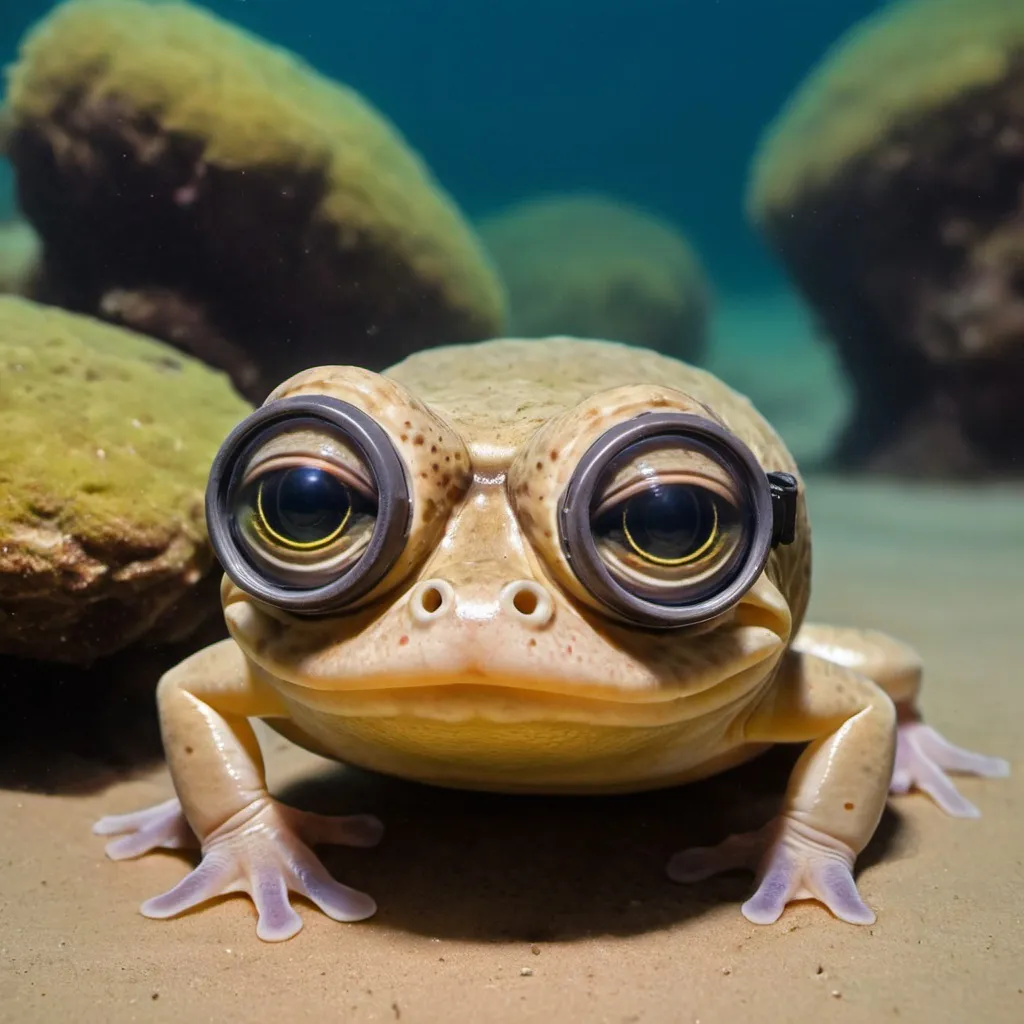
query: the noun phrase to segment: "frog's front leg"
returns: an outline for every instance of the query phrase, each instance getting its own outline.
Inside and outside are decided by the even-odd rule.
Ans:
[[[922,721],[918,705],[922,674],[921,660],[913,649],[885,634],[874,631],[805,624],[793,642],[795,648],[850,668],[878,683],[896,703],[898,711],[898,730],[895,766],[890,788],[892,793],[904,793],[914,787],[927,794],[948,814],[959,817],[977,817],[980,813],[973,804],[961,795],[947,775],[947,771],[994,778],[1009,775],[1009,764],[1005,760],[976,753],[954,746],[932,727]]]
[[[101,819],[93,829],[100,834],[121,835],[107,847],[114,859],[138,855],[159,847],[177,848],[198,842],[203,853],[197,868],[169,891],[142,904],[142,914],[157,918],[171,917],[228,892],[249,892],[258,911],[257,936],[269,941],[291,938],[303,925],[289,901],[289,890],[305,896],[336,921],[358,921],[375,913],[374,900],[335,881],[307,844],[325,843],[370,847],[380,839],[381,823],[370,816],[331,817],[299,811],[277,803],[268,793],[261,749],[248,719],[283,715],[276,694],[252,676],[243,654],[230,639],[198,652],[165,675],[156,688],[164,748],[178,797],[143,811]]]
[[[876,917],[860,898],[852,872],[855,859],[872,837],[884,809],[895,754],[896,714],[892,700],[873,682],[844,667],[803,652],[787,651],[773,684],[749,716],[737,723],[737,740],[753,744],[809,742],[792,773],[780,816],[756,834],[731,837],[717,847],[691,849],[675,854],[667,871],[676,882],[696,881],[722,871],[743,867],[758,870],[758,885],[754,894],[741,909],[753,923],[767,924],[776,921],[791,900],[817,897],[838,917],[850,923],[870,924]]]

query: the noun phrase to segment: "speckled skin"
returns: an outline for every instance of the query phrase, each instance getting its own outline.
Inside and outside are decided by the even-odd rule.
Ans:
[[[733,609],[701,627],[661,632],[640,629],[603,611],[571,573],[557,541],[555,507],[582,453],[605,429],[643,409],[692,411],[715,419],[748,445],[766,470],[797,471],[781,440],[747,400],[704,372],[658,355],[602,341],[500,341],[421,352],[381,376],[349,367],[315,368],[282,383],[267,401],[302,394],[328,394],[357,405],[383,425],[407,464],[416,513],[406,551],[384,580],[347,613],[309,622],[258,604],[225,579],[221,595],[231,639],[198,653],[164,676],[158,691],[165,746],[178,798],[146,811],[103,819],[96,831],[121,835],[107,850],[118,858],[199,839],[205,858],[180,885],[142,907],[148,916],[168,917],[226,891],[248,890],[258,907],[260,938],[287,939],[302,926],[286,894],[300,891],[338,921],[372,915],[373,900],[332,880],[306,843],[372,844],[381,834],[377,819],[319,817],[283,807],[270,798],[250,717],[260,717],[294,741],[333,758],[434,784],[508,791],[611,792],[668,786],[717,772],[780,742],[806,743],[778,818],[754,836],[733,837],[713,850],[683,851],[669,864],[669,875],[681,882],[744,863],[758,870],[760,887],[743,909],[751,921],[773,922],[790,900],[813,895],[851,923],[875,920],[856,892],[851,866],[877,826],[889,789],[925,788],[952,814],[974,811],[944,777],[943,767],[1001,775],[1006,763],[950,748],[914,712],[921,669],[915,653],[883,635],[802,625],[808,598],[811,535],[801,492],[795,543],[775,549],[764,572]]]

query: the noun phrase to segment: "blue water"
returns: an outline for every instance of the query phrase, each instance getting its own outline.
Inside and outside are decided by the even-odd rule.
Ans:
[[[751,154],[762,129],[810,67],[843,30],[881,4],[865,0],[567,0],[257,0],[219,0],[206,6],[307,58],[322,71],[358,89],[396,123],[468,214],[474,217],[523,197],[549,190],[597,189],[645,205],[677,225],[693,240],[718,287],[727,290],[769,287],[779,271],[743,218],[742,196]],[[1,0],[0,5],[0,58],[9,61],[25,28],[54,5],[47,0]]]

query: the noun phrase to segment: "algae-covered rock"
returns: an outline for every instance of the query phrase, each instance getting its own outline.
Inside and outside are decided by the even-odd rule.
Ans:
[[[203,502],[207,474],[214,454],[228,432],[250,409],[222,375],[165,345],[100,322],[13,296],[0,298],[0,576],[0,654],[64,662],[85,662],[121,649],[143,637],[156,643],[180,639],[218,609],[215,587],[209,583],[213,557],[206,535]]]
[[[959,475],[1022,473],[1024,442],[1024,37],[1024,5],[1017,0],[907,0],[886,7],[850,31],[807,78],[766,133],[754,163],[747,208],[817,312],[825,332],[833,338],[856,393],[855,412],[837,447],[834,460],[841,466],[912,474]]]
[[[480,234],[499,267],[509,295],[511,333],[529,338],[564,334],[586,337],[607,337],[650,348],[689,361],[697,361],[704,352],[710,292],[695,251],[674,228],[633,205],[599,195],[552,195],[522,202],[481,222]]]
[[[22,42],[18,59],[8,71],[9,156],[16,170],[21,207],[43,239],[46,262],[45,300],[112,319],[153,334],[226,370],[246,397],[259,402],[278,381],[309,365],[353,360],[380,369],[417,348],[490,336],[501,327],[505,300],[499,281],[460,211],[394,127],[355,92],[318,74],[300,60],[191,4],[134,0],[73,0],[54,9]]]
[[[40,272],[40,241],[30,225],[18,220],[0,222],[0,294],[30,295],[35,291],[37,278]]]

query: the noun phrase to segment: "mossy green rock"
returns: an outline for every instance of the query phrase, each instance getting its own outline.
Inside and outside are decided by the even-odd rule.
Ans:
[[[37,236],[29,225],[19,220],[13,220],[5,222],[0,221],[0,294],[31,295],[40,269],[40,244]]]
[[[227,378],[161,343],[91,319],[12,296],[0,298],[0,631],[0,654],[67,662],[89,662],[145,638],[157,642],[179,639],[217,610],[212,580],[200,587],[215,562],[206,535],[203,502],[207,473],[220,442],[250,408],[233,390]]]
[[[45,258],[38,297],[154,336],[227,372],[243,395],[258,403],[282,380],[310,366],[353,361],[377,371],[424,347],[486,338],[501,331],[506,307],[503,285],[458,206],[394,123],[354,90],[317,72],[308,62],[193,3],[128,0],[75,0],[55,5],[20,41],[18,57],[7,70],[8,155],[17,177],[19,207],[39,236]]]
[[[1024,179],[1024,4],[1019,0],[892,0],[853,27],[829,49],[767,129],[754,160],[747,197],[749,213],[815,315],[819,334],[831,343],[852,388],[850,415],[828,459],[834,470],[941,479],[1020,478],[1024,472],[1024,228],[1021,184]]]
[[[509,334],[535,338],[557,335],[609,338],[650,349],[691,362],[699,362],[705,354],[707,325],[712,303],[710,285],[695,249],[679,231],[640,207],[596,193],[550,194],[520,202],[487,218],[478,229],[504,279],[510,306]]]

